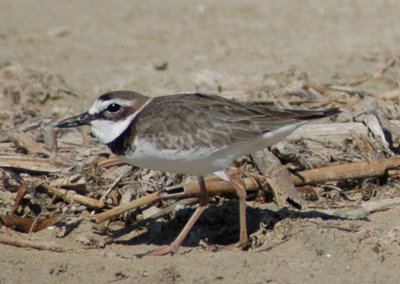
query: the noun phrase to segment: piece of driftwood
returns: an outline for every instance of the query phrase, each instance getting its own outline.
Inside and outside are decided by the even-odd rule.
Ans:
[[[303,125],[297,129],[287,137],[287,140],[296,140],[304,137],[305,138],[313,140],[322,141],[326,140],[327,141],[340,142],[344,139],[350,137],[354,134],[368,136],[368,129],[363,123],[359,122],[352,123],[341,123],[307,124]]]
[[[97,199],[78,194],[75,192],[71,190],[67,190],[59,188],[53,187],[46,183],[43,183],[39,185],[48,191],[52,193],[57,196],[65,200],[66,202],[71,203],[76,202],[91,208],[100,209],[104,207],[104,202]]]
[[[36,232],[46,228],[55,224],[60,221],[63,217],[59,216],[55,216],[47,218],[41,219],[34,218],[28,217],[19,217],[13,216],[5,215],[0,217],[0,222],[5,226],[24,233]]]
[[[374,160],[348,163],[335,165],[298,172],[292,175],[292,178],[295,185],[316,184],[332,181],[348,179],[362,178],[386,175],[387,170],[399,168],[400,166],[400,157],[397,156],[392,158]]]
[[[56,179],[49,182],[49,185],[52,187],[63,187],[74,188],[85,187],[87,182],[86,181],[84,177],[80,174],[74,174],[70,176],[65,176],[61,178]]]
[[[14,204],[12,206],[10,210],[10,215],[14,215],[14,214],[21,203],[22,200],[25,195],[28,191],[28,187],[26,183],[24,181],[19,187],[17,194],[17,195],[15,198]]]
[[[7,245],[24,248],[30,248],[38,250],[45,250],[55,252],[63,252],[72,251],[69,249],[57,246],[55,246],[43,243],[34,242],[29,240],[25,240],[17,238],[13,238],[2,236],[0,236],[0,243],[6,245]]]
[[[113,218],[122,214],[126,212],[142,206],[145,205],[153,203],[160,200],[158,192],[155,192],[137,199],[125,204],[116,207],[101,213],[94,215],[94,220],[98,223],[100,223]]]
[[[291,205],[294,205],[299,208],[303,207],[301,199],[298,194],[294,185],[290,174],[286,167],[283,166],[278,158],[271,153],[268,149],[264,149],[263,151],[259,151],[251,155],[252,158],[256,166],[266,179],[269,185],[272,189],[274,194],[275,200],[280,207]]]
[[[289,140],[294,140],[302,138],[306,138],[312,140],[340,142],[345,138],[350,137],[354,134],[367,137],[369,132],[368,126],[361,122],[348,122],[344,123],[333,123],[315,124],[311,123],[303,125],[297,129],[286,138]],[[387,120],[386,123],[389,123],[395,127],[400,127],[400,120]]]
[[[384,131],[380,122],[376,114],[371,113],[369,114],[364,115],[363,120],[364,124],[368,127],[369,131],[375,136],[373,137],[379,138],[382,142],[383,145],[386,149],[389,148],[389,144],[385,136]]]
[[[57,161],[41,158],[35,158],[23,156],[24,157],[18,156],[20,157],[12,156],[0,156],[0,167],[5,168],[15,169],[21,171],[39,173],[53,173],[60,172],[66,166],[61,163]]]
[[[200,191],[198,181],[192,181],[181,185],[168,187],[162,190],[159,194],[159,198],[162,199],[185,198],[188,197],[198,196]],[[217,194],[231,193],[235,193],[234,189],[229,183],[222,180],[218,177],[213,175],[205,178],[206,187],[208,192],[209,196],[213,196]],[[254,177],[249,177],[241,179],[247,191],[255,191],[259,189],[259,185]]]
[[[18,131],[12,131],[12,132],[8,134],[10,139],[17,147],[22,149],[28,153],[29,154],[36,155],[40,155],[44,157],[48,157],[50,156],[50,152],[37,142],[29,136],[25,134]]]
[[[373,201],[363,202],[362,205],[361,205],[364,210],[370,213],[376,213],[374,212],[384,211],[394,206],[399,206],[400,204],[400,198],[389,198],[391,199],[386,199],[375,201]]]
[[[395,124],[394,121],[392,121],[388,119],[383,115],[381,111],[377,110],[374,110],[370,112],[375,115],[377,118],[383,130],[385,136],[385,140],[387,140],[391,148],[392,149],[396,151],[394,152],[398,152],[396,148],[400,148],[400,129],[399,124]],[[398,89],[396,93],[399,93]]]

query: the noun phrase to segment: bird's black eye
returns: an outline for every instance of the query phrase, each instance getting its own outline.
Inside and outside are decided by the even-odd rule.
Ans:
[[[114,103],[110,104],[106,109],[106,111],[113,113],[117,112],[121,109],[121,105]]]

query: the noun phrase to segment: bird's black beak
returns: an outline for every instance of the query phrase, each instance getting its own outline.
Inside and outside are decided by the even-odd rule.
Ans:
[[[59,123],[58,123],[56,127],[63,128],[75,127],[85,125],[89,125],[91,121],[95,118],[94,115],[91,114],[87,112],[85,112],[81,114],[64,120]]]

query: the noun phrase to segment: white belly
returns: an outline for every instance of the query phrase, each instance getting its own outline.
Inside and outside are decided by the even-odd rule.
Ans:
[[[137,167],[163,171],[167,172],[200,175],[205,175],[226,167],[230,165],[230,159],[226,159],[218,160],[217,156],[217,151],[205,148],[179,152],[175,150],[160,150],[150,144],[138,145],[133,153],[121,157],[124,161]]]
[[[141,140],[137,141],[135,151],[121,157],[124,161],[137,167],[163,171],[168,172],[198,175],[204,175],[225,169],[230,166],[232,160],[240,156],[252,153],[274,144],[286,137],[303,123],[283,127],[265,134],[255,139],[231,145],[228,147],[221,149],[197,148],[185,151],[169,150],[160,150],[152,142]]]

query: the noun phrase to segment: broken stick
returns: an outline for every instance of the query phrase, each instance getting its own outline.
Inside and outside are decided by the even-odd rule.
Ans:
[[[400,157],[397,156],[392,158],[374,160],[368,161],[354,162],[345,164],[333,165],[325,167],[307,170],[292,174],[292,178],[295,185],[316,184],[339,180],[361,178],[385,175],[387,170],[399,168],[400,166]]]
[[[0,243],[3,244],[17,247],[26,248],[30,248],[40,250],[46,250],[54,252],[64,252],[71,251],[71,249],[69,249],[57,246],[50,245],[42,243],[39,243],[28,240],[18,239],[14,239],[7,237],[0,237]]]
[[[264,151],[259,151],[251,155],[251,156],[259,171],[265,176],[266,180],[272,189],[275,197],[275,200],[279,207],[283,207],[289,205],[293,205],[299,209],[302,207],[302,201],[297,192],[294,184],[288,169],[281,164],[280,160],[267,149],[262,150]]]
[[[113,218],[122,214],[126,212],[142,206],[144,205],[153,203],[160,200],[158,191],[154,193],[150,194],[137,199],[125,204],[123,204],[107,211],[94,215],[94,220],[98,223],[100,223]]]
[[[89,207],[99,209],[104,207],[104,202],[96,199],[81,195],[73,191],[54,187],[51,186],[46,183],[41,183],[40,186],[59,197],[63,198],[63,199],[69,203],[71,203],[76,202]]]
[[[16,169],[22,171],[42,173],[53,173],[61,171],[65,167],[62,163],[52,160],[40,158],[25,157],[5,156],[0,156],[0,167],[5,168],[9,168]]]
[[[27,135],[18,131],[12,131],[9,135],[10,140],[18,147],[23,149],[29,154],[37,155],[41,155],[45,157],[49,157],[50,155],[49,151],[46,149],[40,144],[34,140],[34,139]]]

